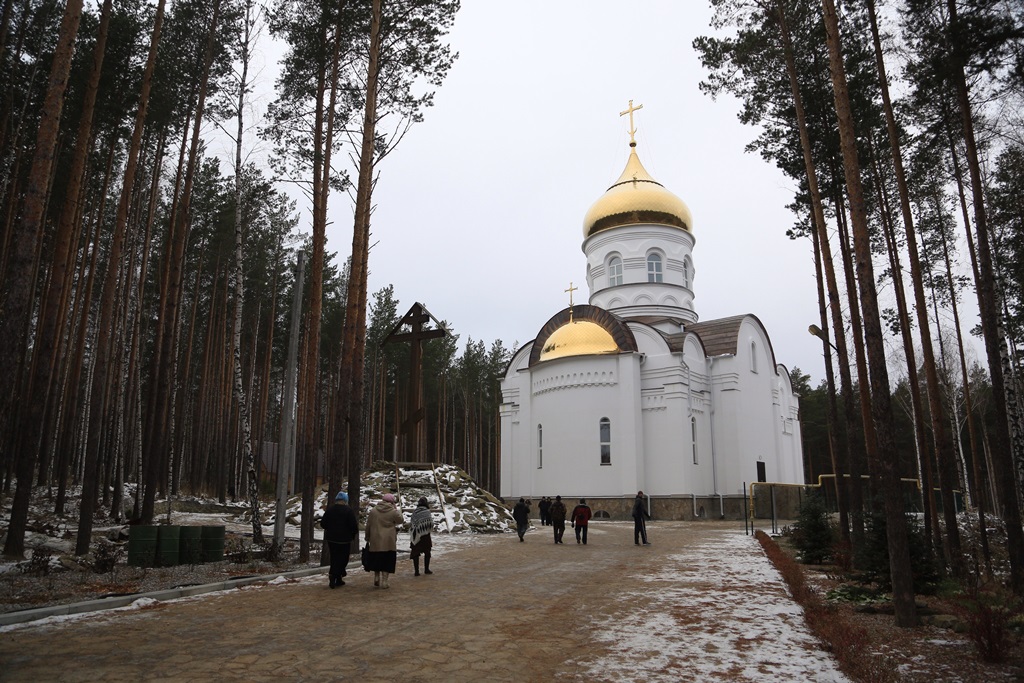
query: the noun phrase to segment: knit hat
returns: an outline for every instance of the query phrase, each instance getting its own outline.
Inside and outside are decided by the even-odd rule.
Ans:
[[[425,497],[421,497],[417,503],[419,507],[428,507],[428,502],[426,498]]]
[[[389,493],[383,495],[383,501],[390,503],[395,503],[395,498],[393,494]]]
[[[561,501],[561,497],[560,495],[556,495],[555,499],[557,500],[555,501]]]
[[[335,501],[338,502],[338,501],[348,503],[348,494],[342,491],[339,491],[335,497]]]

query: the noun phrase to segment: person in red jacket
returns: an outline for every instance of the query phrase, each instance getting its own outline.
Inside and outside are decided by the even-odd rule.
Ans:
[[[587,544],[587,534],[588,524],[592,514],[591,508],[586,503],[585,499],[581,497],[580,504],[573,509],[570,520],[572,528],[575,528],[575,532],[577,543]]]

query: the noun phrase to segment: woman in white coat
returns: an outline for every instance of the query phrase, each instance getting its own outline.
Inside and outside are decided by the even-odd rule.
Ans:
[[[397,547],[397,527],[404,523],[404,515],[395,507],[395,496],[387,492],[379,504],[370,510],[365,529],[365,540],[368,547],[368,555],[367,569],[374,572],[374,586],[384,589],[389,588],[388,578],[396,569]]]

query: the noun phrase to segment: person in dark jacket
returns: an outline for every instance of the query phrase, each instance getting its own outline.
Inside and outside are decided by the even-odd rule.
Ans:
[[[549,497],[545,496],[544,495],[538,505],[541,525],[550,525],[551,523],[549,510],[552,503]]]
[[[577,543],[581,543],[582,537],[582,544],[587,544],[587,534],[589,521],[592,515],[591,509],[586,503],[585,499],[581,498],[579,504],[574,508],[570,519],[571,525],[575,528],[575,532]]]
[[[562,500],[560,495],[556,495],[555,500],[552,502],[548,513],[551,525],[553,526],[554,541],[557,545],[563,543],[562,539],[564,532],[565,522],[567,510]]]
[[[651,545],[648,541],[645,522],[645,519],[650,519],[650,515],[647,511],[645,497],[642,491],[638,491],[632,510],[632,516],[634,520],[634,536],[635,544],[639,545],[642,537],[643,546]]]
[[[324,530],[324,540],[330,556],[329,585],[331,589],[345,584],[343,577],[347,575],[346,568],[349,562],[352,542],[358,535],[358,522],[354,513],[348,503],[348,495],[344,492],[340,492],[336,495],[334,505],[327,509],[320,520],[320,525]]]
[[[524,498],[520,498],[518,502],[513,509],[512,514],[517,526],[517,531],[520,541],[524,542],[524,536],[529,527],[529,507],[526,503]]]
[[[410,557],[414,566],[414,576],[420,576],[419,565],[419,557],[422,553],[424,559],[424,573],[429,575],[433,573],[430,568],[431,551],[432,545],[431,533],[433,526],[432,514],[429,509],[428,502],[425,497],[421,497],[417,504],[417,508],[413,513],[410,519]]]

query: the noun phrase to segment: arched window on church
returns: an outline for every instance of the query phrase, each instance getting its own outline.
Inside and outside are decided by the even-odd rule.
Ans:
[[[652,253],[647,256],[648,282],[653,283],[658,283],[663,282],[662,262],[660,254]]]
[[[751,372],[756,374],[758,372],[757,365],[757,347],[755,342],[751,340],[750,345],[750,368]]]
[[[537,428],[538,446],[538,469],[541,469],[543,466],[543,429],[541,424],[538,424]]]
[[[695,416],[691,416],[690,422],[691,424],[692,452],[693,460],[693,464],[697,465],[698,463],[697,429],[697,422]]]
[[[609,274],[609,286],[618,286],[622,285],[623,279],[623,268],[621,258],[617,257],[613,257],[609,262],[608,270]]]
[[[691,263],[689,257],[685,257],[683,261],[683,283],[685,287],[691,287]]]
[[[607,465],[611,465],[611,451],[610,420],[607,418],[601,418],[599,425],[600,445],[600,463],[602,466]]]

